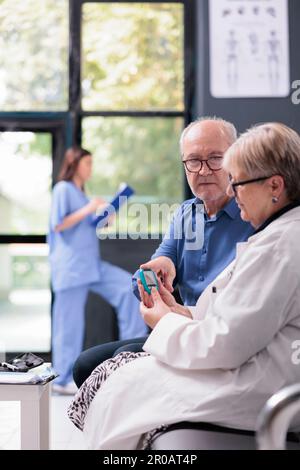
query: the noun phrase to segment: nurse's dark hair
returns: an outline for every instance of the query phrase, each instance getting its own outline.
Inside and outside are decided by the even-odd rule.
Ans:
[[[65,153],[61,168],[58,177],[58,181],[72,181],[75,174],[80,161],[83,157],[91,155],[91,152],[85,149],[78,146],[74,146],[67,149]]]

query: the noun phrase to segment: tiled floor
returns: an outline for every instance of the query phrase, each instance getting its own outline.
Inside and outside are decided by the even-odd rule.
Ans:
[[[50,425],[51,429],[50,438],[50,448],[60,450],[84,450],[87,448],[84,441],[82,433],[74,426],[68,418],[66,411],[72,397],[68,396],[63,396],[51,395],[51,420]],[[20,406],[19,402],[0,402],[0,450],[15,450],[20,448],[20,420],[19,416]]]

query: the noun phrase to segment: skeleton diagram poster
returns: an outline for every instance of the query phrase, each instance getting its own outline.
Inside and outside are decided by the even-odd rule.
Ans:
[[[219,98],[252,97],[281,97],[288,96],[290,91],[288,15],[288,0],[209,0],[210,54],[210,89],[212,96]]]

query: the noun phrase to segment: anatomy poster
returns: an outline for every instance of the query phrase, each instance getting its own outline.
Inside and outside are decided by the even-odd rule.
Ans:
[[[217,98],[254,97],[281,97],[288,96],[290,91],[288,11],[288,0],[209,0],[210,51],[210,90],[212,95]]]

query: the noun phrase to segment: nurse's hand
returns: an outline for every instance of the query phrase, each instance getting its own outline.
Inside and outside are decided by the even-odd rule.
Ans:
[[[105,208],[108,204],[101,198],[96,197],[92,199],[89,203],[85,205],[76,211],[66,216],[61,223],[55,226],[55,232],[61,232],[79,223],[89,215],[96,212],[99,207]]]
[[[104,209],[108,204],[107,203],[104,199],[97,197],[95,197],[88,203],[86,207],[87,209],[87,213],[90,214],[95,212],[100,209]]]
[[[153,329],[162,317],[171,312],[170,307],[164,303],[157,289],[152,288],[151,293],[151,298],[153,305],[152,307],[147,307],[142,301],[140,304],[140,311],[145,322],[149,327]]]

